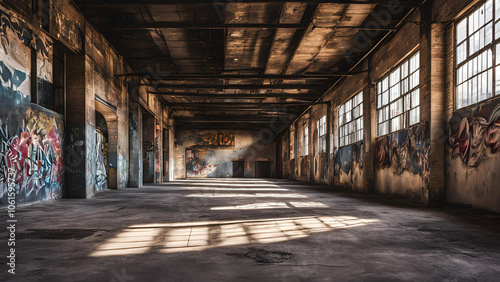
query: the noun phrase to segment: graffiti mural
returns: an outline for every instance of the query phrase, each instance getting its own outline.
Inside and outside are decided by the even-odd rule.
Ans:
[[[108,189],[108,172],[107,168],[108,160],[108,143],[104,134],[96,130],[96,147],[97,157],[96,172],[95,176],[96,180],[96,191],[100,191]]]
[[[235,140],[234,133],[207,133],[203,134],[196,134],[192,136],[193,140],[197,145],[205,147],[216,148],[221,148],[234,149],[235,145]]]
[[[338,177],[337,183],[342,186],[348,186],[354,188],[362,187],[363,175],[364,158],[363,149],[363,143],[357,143],[347,146],[343,147],[337,150],[334,155],[334,176]]]
[[[13,116],[6,118],[4,114],[0,115],[0,137],[1,141],[0,152],[0,195],[2,205],[6,205],[6,195],[9,183],[15,183],[17,202],[21,203],[52,199],[61,198],[64,174],[62,134],[62,119],[45,112],[42,108],[33,107],[33,109],[19,109],[23,116],[20,121]]]
[[[41,37],[30,28],[29,28],[27,24],[7,14],[0,9],[0,41],[3,49],[7,54],[7,51],[10,47],[10,41],[7,35],[7,31],[13,32],[17,38],[19,40],[26,46],[35,49],[43,58],[47,59],[51,53],[52,43],[47,39]]]
[[[456,112],[449,122],[449,145],[451,148],[451,156],[462,160],[463,164],[469,167],[476,167],[487,157],[487,153],[496,154],[500,148],[500,101],[480,106],[470,110]]]
[[[29,76],[27,73],[9,66],[3,61],[0,60],[0,81],[1,85],[0,90],[0,97],[6,101],[10,102],[16,105],[29,104],[29,96],[23,93],[29,93],[30,89],[30,81]]]
[[[425,177],[429,169],[428,158],[428,154],[430,146],[428,134],[427,126],[415,126],[415,127],[386,136],[378,138],[376,142],[376,163],[378,169],[391,168],[396,175],[401,175],[405,171],[409,172],[414,175],[418,175]]]
[[[402,195],[406,197],[415,198],[419,198],[425,196],[425,188],[430,186],[430,181],[429,176],[430,170],[429,163],[430,139],[428,123],[422,125],[418,125],[408,129],[385,136],[377,138],[375,152],[375,163],[376,167],[375,188],[378,192]]]
[[[205,178],[210,177],[215,177],[215,172],[219,164],[208,163],[209,156],[210,152],[202,149],[186,149],[186,176],[189,177]]]

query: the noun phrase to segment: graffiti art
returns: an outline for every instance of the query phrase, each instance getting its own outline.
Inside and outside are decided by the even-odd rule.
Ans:
[[[430,146],[427,127],[418,125],[407,130],[404,130],[393,134],[378,138],[376,142],[376,161],[378,169],[391,168],[396,175],[401,175],[405,170],[415,175],[425,176],[428,171],[428,154]]]
[[[202,178],[211,177],[215,172],[219,164],[208,163],[207,157],[207,153],[205,150],[195,149],[186,149],[186,177]]]
[[[472,109],[468,109],[461,111],[457,111],[449,122],[449,145],[451,148],[451,156],[454,158],[460,158],[465,165],[469,167],[477,167],[487,156],[488,151],[493,154],[497,153],[500,148],[500,100],[495,102],[481,105]]]
[[[235,145],[235,138],[234,133],[206,133],[204,134],[198,135],[194,137],[194,141],[196,142],[196,145],[205,147],[216,148],[221,148],[234,149]]]
[[[40,109],[29,109],[25,111],[24,118],[20,121],[9,118],[0,117],[0,200],[2,205],[6,205],[8,185],[11,183],[15,184],[17,201],[19,203],[59,198],[62,196],[62,187],[64,175],[64,170],[62,146],[62,123],[60,118],[44,112]]]

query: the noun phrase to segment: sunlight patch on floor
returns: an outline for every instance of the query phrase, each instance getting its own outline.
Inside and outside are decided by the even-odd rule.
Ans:
[[[292,194],[281,194],[263,193],[247,194],[241,193],[237,193],[229,194],[231,193],[223,194],[218,194],[212,193],[214,194],[205,193],[207,194],[192,194],[185,196],[187,197],[208,198],[308,198],[307,196],[299,194],[294,193]]]
[[[249,210],[270,209],[288,209],[293,207],[298,208],[328,208],[328,206],[322,203],[316,202],[271,202],[269,203],[257,203],[244,205],[230,206],[212,207],[211,210]]]
[[[201,251],[213,248],[231,246],[238,246],[250,244],[269,244],[307,237],[315,233],[329,232],[334,230],[365,226],[379,221],[374,219],[360,219],[356,217],[342,216],[311,216],[305,217],[247,220],[194,222],[180,223],[161,223],[129,226],[114,237],[98,246],[90,256],[99,257],[140,254],[151,252],[171,253]]]

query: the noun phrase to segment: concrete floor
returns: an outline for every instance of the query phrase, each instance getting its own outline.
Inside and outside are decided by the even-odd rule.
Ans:
[[[6,275],[5,264],[0,275],[0,281],[55,281],[334,281],[358,280],[381,281],[500,281],[500,216],[483,213],[472,213],[469,209],[453,208],[425,208],[411,201],[383,196],[365,195],[334,191],[330,187],[282,180],[214,179],[177,181],[162,185],[148,186],[142,189],[124,189],[99,193],[94,200],[68,199],[18,207],[17,254],[18,263],[15,276]],[[0,236],[5,239],[7,234],[2,227]],[[6,240],[1,240],[2,251],[6,246]],[[6,211],[2,211],[2,223],[5,219]]]

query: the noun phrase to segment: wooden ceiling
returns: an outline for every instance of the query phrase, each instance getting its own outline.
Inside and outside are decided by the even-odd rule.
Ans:
[[[269,122],[278,120],[283,126],[317,102],[329,87],[343,77],[364,71],[358,64],[382,41],[387,39],[422,1],[412,0],[401,0],[399,7],[391,7],[392,0],[382,1],[353,0],[349,1],[261,1],[185,0],[181,1],[137,0],[108,1],[104,0],[76,0],[75,2],[95,28],[105,36],[132,67],[133,73],[115,75],[140,77],[145,78],[150,92],[162,95],[164,103],[171,107],[178,126],[190,128],[248,127],[259,128],[269,126]]]

